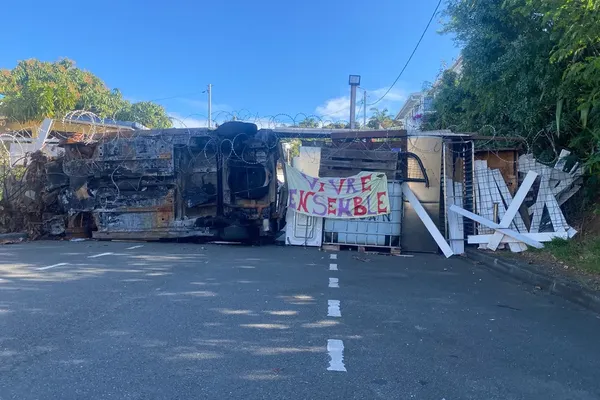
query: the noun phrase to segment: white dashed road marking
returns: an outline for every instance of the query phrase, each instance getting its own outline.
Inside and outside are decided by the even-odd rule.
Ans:
[[[330,259],[335,260],[337,260],[337,254],[330,254]]]
[[[331,359],[327,370],[332,371],[347,372],[343,361],[344,357],[343,354],[344,346],[342,340],[334,339],[328,339],[327,346],[327,350]]]
[[[337,264],[330,264],[329,267],[329,269],[333,271],[337,271],[338,269]]]
[[[115,254],[111,252],[105,252],[107,253],[102,253],[90,256],[87,257],[89,258],[95,258],[111,255]]]
[[[37,268],[35,269],[39,270],[45,270],[53,268],[62,266],[69,265],[68,263],[58,263],[53,265]]]
[[[341,317],[340,302],[339,300],[328,300],[328,316],[331,317]]]
[[[135,245],[137,246],[132,246],[125,249],[130,250],[131,250],[143,247],[143,245]]]
[[[339,288],[339,279],[337,278],[331,278],[330,276],[329,281],[329,287],[332,288]]]

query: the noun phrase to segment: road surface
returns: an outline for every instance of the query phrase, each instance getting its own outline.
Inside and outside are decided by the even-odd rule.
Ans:
[[[557,298],[496,276],[464,260],[423,254],[410,257],[391,257],[344,252],[334,253],[294,247],[252,247],[165,243],[87,242],[37,242],[0,246],[0,400],[17,399],[351,399],[600,399],[600,339],[600,319],[594,314]]]

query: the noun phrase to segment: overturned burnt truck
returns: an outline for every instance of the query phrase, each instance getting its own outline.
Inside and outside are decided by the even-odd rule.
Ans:
[[[243,241],[255,241],[274,237],[285,219],[285,197],[279,195],[276,171],[278,161],[283,154],[278,137],[269,130],[257,130],[257,125],[233,121],[224,124],[214,130],[204,129],[176,129],[136,131],[103,134],[98,137],[71,136],[63,140],[64,158],[59,171],[48,170],[49,186],[63,186],[58,197],[68,217],[67,232],[102,239],[141,239],[152,240],[195,237]]]

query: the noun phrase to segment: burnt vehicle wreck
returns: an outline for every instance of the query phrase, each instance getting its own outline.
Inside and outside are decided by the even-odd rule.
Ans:
[[[101,239],[131,239],[154,240],[193,237],[246,241],[273,238],[285,219],[286,198],[278,192],[277,165],[283,153],[277,136],[270,130],[258,130],[256,125],[234,121],[226,123],[215,129],[169,129],[106,133],[96,136],[72,135],[61,140],[64,156],[46,165],[48,192],[57,192],[57,198],[66,218],[66,232]]]

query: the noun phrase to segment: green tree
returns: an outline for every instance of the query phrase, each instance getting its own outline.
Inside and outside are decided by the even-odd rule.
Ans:
[[[166,128],[171,127],[172,123],[170,119],[167,115],[164,108],[160,105],[150,102],[137,102],[132,104],[127,104],[115,114],[115,118],[118,120],[137,122],[152,128]]]
[[[493,133],[499,135],[519,135],[525,138],[538,158],[550,160],[556,156],[556,149],[562,146],[569,147],[585,160],[593,180],[600,176],[600,29],[598,16],[600,12],[600,0],[513,0],[493,1],[471,0],[448,0],[444,31],[453,34],[462,48],[463,68],[461,76],[446,72],[436,90],[433,115],[427,115],[424,128],[448,128],[458,131]]]
[[[315,118],[309,117],[305,118],[305,119],[298,123],[298,127],[307,128],[317,128],[320,126],[319,125]]]
[[[166,128],[172,125],[163,107],[150,102],[131,103],[125,100],[118,89],[109,90],[101,79],[89,72],[77,68],[72,60],[64,59],[54,62],[47,62],[32,59],[19,62],[12,70],[4,69],[0,70],[0,92],[3,96],[0,106],[0,114],[12,120],[22,122],[47,118],[63,118],[69,111],[80,110],[91,111],[100,117],[132,120],[143,124],[151,128]]]
[[[556,100],[556,135],[562,137],[562,130],[570,140],[569,145],[581,150],[587,155],[588,166],[591,170],[592,176],[597,177],[600,172],[600,14],[600,0],[527,0],[526,5],[520,8],[523,14],[535,20],[538,24],[551,38],[554,44],[550,54],[550,62],[561,67],[563,72]],[[510,0],[511,4],[519,3],[514,0]]]
[[[329,129],[348,129],[350,128],[350,124],[345,122],[339,121],[338,122],[334,122],[324,125],[324,128]]]
[[[381,128],[385,129],[393,127],[397,123],[388,112],[387,108],[380,110],[376,108],[371,108],[370,111],[373,112],[366,126],[373,129],[381,129]]]

